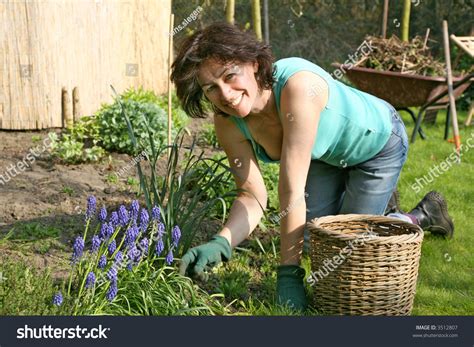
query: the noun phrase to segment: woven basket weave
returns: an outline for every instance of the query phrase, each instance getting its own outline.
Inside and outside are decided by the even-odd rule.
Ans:
[[[416,287],[423,232],[418,226],[392,218],[369,215],[340,215],[324,217],[312,220],[307,226],[310,233],[310,252],[312,272],[308,282],[312,279],[315,308],[324,314],[337,315],[410,315],[412,308]]]

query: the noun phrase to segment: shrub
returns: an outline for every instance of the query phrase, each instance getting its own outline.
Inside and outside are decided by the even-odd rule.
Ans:
[[[142,102],[128,99],[123,101],[123,107],[134,127],[135,135],[138,140],[138,147],[134,148],[128,135],[127,126],[121,114],[121,107],[116,102],[111,105],[108,105],[99,110],[96,116],[99,124],[99,131],[101,138],[101,144],[106,150],[135,155],[143,151],[144,149],[148,151],[147,132],[145,128],[148,127],[149,131],[156,141],[157,146],[160,146],[166,142],[167,136],[167,117],[165,113],[157,104],[149,102]],[[172,130],[172,135],[176,136],[176,131]],[[145,124],[144,119],[148,122]]]
[[[50,152],[52,156],[66,163],[71,164],[99,160],[106,154],[105,150],[136,155],[137,153],[133,152],[126,124],[121,114],[121,107],[115,102],[111,104],[104,104],[92,117],[83,117],[70,129],[66,130],[59,136],[54,133],[49,133],[51,144]],[[167,136],[167,96],[158,96],[153,92],[141,89],[128,89],[122,94],[123,106],[136,132],[135,136],[138,138],[140,151],[144,149],[148,151],[147,132],[144,128],[144,123],[143,119],[147,119],[147,125],[158,147],[166,142]],[[186,126],[189,119],[179,105],[177,98],[173,94],[172,105],[172,115],[173,123],[172,136],[176,136],[176,130]]]
[[[72,128],[65,131],[59,138],[55,132],[50,132],[48,135],[50,139],[50,152],[52,156],[68,164],[73,164],[92,161],[97,161],[105,155],[105,151],[101,146],[99,127],[95,117],[85,117],[77,121]]]

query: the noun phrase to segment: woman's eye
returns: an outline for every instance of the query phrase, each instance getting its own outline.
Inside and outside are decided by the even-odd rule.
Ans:
[[[226,80],[230,80],[236,75],[233,73],[231,73],[226,76]]]
[[[211,92],[214,88],[214,86],[211,86],[206,89],[206,93],[207,93]]]

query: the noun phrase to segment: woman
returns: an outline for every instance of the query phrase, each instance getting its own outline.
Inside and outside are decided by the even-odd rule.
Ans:
[[[207,243],[189,250],[182,258],[180,270],[182,274],[187,273],[202,276],[205,268],[229,259],[233,248],[249,236],[260,220],[266,207],[267,195],[257,160],[280,163],[279,185],[281,250],[281,263],[277,271],[277,288],[278,302],[302,311],[307,303],[303,284],[304,270],[300,267],[305,222],[319,216],[351,213],[380,215],[384,212],[407,156],[408,145],[406,131],[398,114],[389,104],[375,97],[344,85],[315,64],[300,58],[281,59],[275,63],[270,48],[236,27],[225,23],[217,23],[195,33],[184,41],[173,65],[172,78],[184,110],[192,117],[204,117],[209,108],[214,114],[214,121],[217,137],[228,157],[237,187],[243,191],[234,201],[227,221],[222,230]],[[454,229],[444,200],[438,193],[430,192],[410,214],[396,214],[400,218],[450,236]]]

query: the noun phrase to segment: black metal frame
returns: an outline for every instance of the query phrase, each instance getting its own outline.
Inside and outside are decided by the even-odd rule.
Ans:
[[[412,133],[411,138],[411,143],[415,142],[417,131],[420,135],[424,140],[426,137],[421,128],[421,122],[423,118],[423,114],[429,106],[449,105],[449,102],[438,103],[436,102],[448,95],[448,89],[446,89],[420,107],[417,117],[415,118],[413,111],[405,108],[401,109],[407,111],[412,117],[415,122],[415,127]],[[464,84],[470,80],[474,79],[474,73],[471,73],[453,84],[453,90]],[[451,116],[450,112],[450,108],[448,106],[447,110],[444,139],[446,140],[448,136]]]

